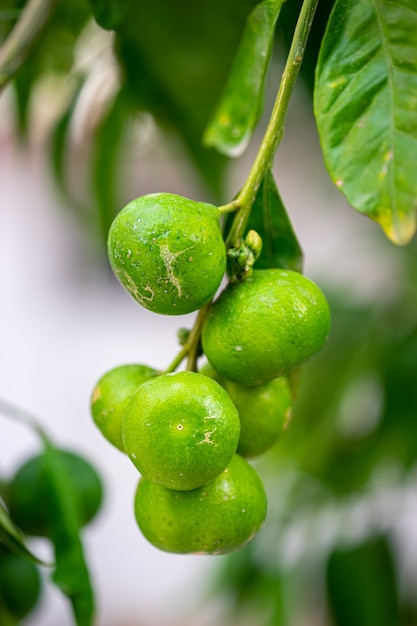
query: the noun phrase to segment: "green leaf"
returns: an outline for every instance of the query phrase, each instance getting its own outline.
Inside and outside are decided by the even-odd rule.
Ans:
[[[248,17],[243,35],[233,62],[231,70],[219,102],[203,136],[203,142],[206,146],[216,148],[219,152],[231,157],[240,156],[246,148],[255,127],[261,115],[263,108],[265,81],[272,51],[276,24],[283,0],[265,0],[254,8]]]
[[[415,0],[337,0],[326,31],[318,61],[314,103],[318,128],[326,165],[333,180],[354,208],[380,223],[386,234],[394,243],[404,245],[410,241],[416,228],[417,184],[417,9]]]
[[[44,436],[44,467],[50,486],[50,515],[51,537],[54,544],[56,568],[53,575],[53,580],[70,600],[77,626],[89,626],[93,625],[94,609],[94,598],[87,566],[83,552],[77,510],[76,500],[67,471],[60,457],[59,451]]]
[[[15,525],[9,515],[6,509],[0,500],[0,542],[7,546],[7,548],[16,554],[28,559],[33,562],[38,564],[47,565],[47,563],[41,560],[29,550],[25,542],[25,538],[20,531]]]
[[[255,269],[275,267],[289,269],[301,272],[303,264],[303,254],[299,243],[295,235],[275,182],[272,172],[268,170],[261,184],[256,197],[247,226],[247,230],[255,230],[261,236],[263,243],[261,254],[256,262]]]
[[[332,616],[335,626],[346,626],[372,624],[380,626],[389,626],[400,623],[399,617],[398,594],[395,567],[389,543],[385,537],[377,535],[354,547],[339,547],[330,554],[326,569],[326,584],[327,594]]]

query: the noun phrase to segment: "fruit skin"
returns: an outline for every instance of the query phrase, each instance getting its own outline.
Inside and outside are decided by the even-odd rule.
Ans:
[[[277,378],[262,385],[248,387],[225,379],[219,376],[208,363],[201,368],[200,372],[213,378],[223,386],[231,398],[238,411],[241,424],[241,429],[237,452],[245,457],[255,457],[265,452],[277,442],[287,429],[292,413],[292,396],[288,380],[284,377]]]
[[[121,283],[138,303],[153,312],[170,315],[178,315],[192,312],[200,308],[212,298],[219,287],[226,268],[226,251],[220,228],[218,209],[214,205],[194,201],[174,194],[157,193],[143,196],[132,201],[116,216],[110,229],[108,241],[108,254],[112,269]]]
[[[51,533],[49,523],[51,497],[42,453],[26,461],[17,471],[8,486],[8,506],[11,517],[14,522],[24,533],[29,535],[49,537]],[[67,450],[59,450],[62,463],[65,467],[74,490],[78,506],[78,515],[80,526],[88,524],[95,516],[100,508],[103,497],[103,487],[100,479],[96,471],[89,462],[77,454]]]
[[[129,364],[116,367],[104,374],[97,383],[93,391],[91,399],[91,411],[94,422],[106,439],[124,453],[122,438],[122,418],[130,397],[143,382],[158,375],[157,371],[145,365],[137,364]]]
[[[294,271],[278,269],[255,270],[250,277],[241,282],[230,283],[211,306],[202,331],[202,346],[209,362],[222,377],[246,385],[261,384],[284,375],[313,356],[323,347],[330,329],[330,310],[326,299],[319,287],[308,278]]]
[[[35,564],[21,556],[2,548],[0,552],[0,605],[3,603],[8,611],[19,620],[28,615],[38,602],[41,592],[41,580],[39,572]]]
[[[236,450],[240,432],[240,423],[237,411],[232,401],[224,389],[215,381],[198,373],[186,371],[162,375],[144,382],[132,396],[126,409],[122,425],[123,442],[126,453],[142,475],[148,480],[172,489],[185,490],[197,488],[217,476],[228,465]]]
[[[155,546],[164,551],[177,553],[224,554],[238,550],[251,541],[263,525],[267,511],[267,500],[263,484],[255,469],[241,456],[235,455],[227,468],[213,480],[197,489],[183,492],[168,489],[150,482],[142,478],[137,488],[134,506],[136,520],[144,536]]]

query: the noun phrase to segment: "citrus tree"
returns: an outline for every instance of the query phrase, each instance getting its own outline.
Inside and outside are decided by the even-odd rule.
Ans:
[[[100,435],[129,459],[139,478],[133,506],[139,529],[155,547],[171,553],[233,554],[221,560],[216,593],[228,595],[237,614],[254,611],[256,624],[293,624],[315,610],[328,624],[413,624],[416,618],[415,599],[400,590],[397,572],[402,563],[391,544],[396,524],[377,524],[374,518],[375,477],[392,459],[402,468],[396,477],[398,492],[406,492],[417,454],[412,420],[417,406],[415,380],[417,342],[414,244],[417,198],[417,12],[413,0],[264,0],[138,3],[133,0],[32,0],[10,3],[1,11],[0,88],[14,90],[17,127],[24,139],[30,129],[30,108],[35,89],[52,74],[63,95],[50,132],[51,168],[59,188],[123,288],[138,304],[161,318],[195,313],[193,327],[178,330],[178,351],[164,369],[155,368],[151,354],[140,354],[136,363],[117,365],[92,384],[91,415]],[[36,567],[51,567],[53,580],[71,600],[76,624],[93,624],[96,606],[80,532],[100,507],[102,487],[94,468],[74,452],[57,448],[35,419],[5,401],[0,403],[1,412],[25,422],[39,437],[44,450],[2,485],[0,516],[0,619],[14,625],[35,605],[39,586]],[[303,251],[278,188],[274,167],[295,85],[304,80],[328,175],[353,208],[377,223],[387,237],[386,246],[400,245],[401,280],[393,298],[358,306],[344,294],[322,288],[304,274]],[[180,141],[204,190],[204,198],[183,197],[165,188],[124,199],[121,171],[133,127],[144,133],[149,116],[165,136]],[[100,68],[92,93],[85,186],[71,184],[71,126],[99,65],[80,62],[80,49],[92,32],[101,36]],[[237,188],[228,196],[227,166],[256,142],[256,153]],[[25,536],[44,535],[54,544],[54,563],[44,564],[28,548]],[[366,523],[360,535],[350,532],[355,500],[363,502]],[[16,557],[22,570],[12,586],[8,573]],[[282,65],[280,84],[273,86],[271,65]],[[298,533],[298,551],[286,552],[293,533]],[[35,507],[39,499],[50,503],[46,512]],[[28,580],[28,593],[15,591]],[[15,599],[21,593],[28,599],[24,606]]]

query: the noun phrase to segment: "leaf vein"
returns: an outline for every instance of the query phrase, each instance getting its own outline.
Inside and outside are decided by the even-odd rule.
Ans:
[[[383,43],[382,48],[386,63],[387,71],[388,89],[390,101],[390,110],[394,112],[394,72],[392,58],[388,53],[389,39],[385,26],[382,9],[378,0],[372,0],[374,7]],[[392,150],[392,161],[393,167],[388,169],[389,181],[389,193],[393,206],[393,211],[396,213],[398,209],[395,191],[395,166],[396,162],[395,143],[395,124],[393,112],[390,116],[390,131],[389,129],[390,138],[389,142]]]

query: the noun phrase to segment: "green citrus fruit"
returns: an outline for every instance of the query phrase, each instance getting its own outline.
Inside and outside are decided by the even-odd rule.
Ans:
[[[142,478],[138,486],[134,503],[136,520],[144,536],[155,546],[164,551],[178,553],[223,554],[238,550],[253,539],[263,524],[267,510],[267,500],[262,481],[253,467],[241,456],[235,455],[227,468],[212,481],[196,489],[189,491],[175,491],[150,482]]]
[[[286,374],[295,367],[306,361],[322,348],[328,335],[330,326],[330,313],[327,301],[319,287],[309,279],[294,271],[278,269],[254,270],[253,275],[243,281],[229,284],[211,307],[202,331],[202,345],[209,362],[222,377],[245,385],[261,384]]]
[[[0,552],[0,615],[1,613],[1,605],[4,604],[6,609],[16,618],[21,619],[30,613],[37,603],[40,597],[41,587],[41,579],[38,569],[34,563],[21,556],[2,548]]]
[[[238,411],[241,424],[241,429],[237,452],[245,457],[252,457],[260,455],[274,445],[287,428],[291,417],[292,405],[292,396],[287,377],[281,377],[257,386],[246,386],[226,380],[218,375],[208,363],[203,366],[200,372],[217,380],[227,391]]]
[[[112,268],[121,283],[139,304],[156,313],[175,315],[185,314],[199,309],[211,299],[220,285],[226,266],[226,251],[220,228],[218,209],[213,205],[194,201],[170,193],[157,193],[139,197],[128,204],[116,217],[109,232],[108,253]]]
[[[179,372],[171,374],[166,374],[146,381],[138,388],[129,401],[122,424],[123,442],[126,453],[140,472],[146,479],[172,489],[185,490],[196,488],[214,478],[227,466],[236,450],[240,429],[239,417],[231,399],[222,387],[212,379],[194,372]]]
[[[122,419],[125,410],[130,397],[143,382],[148,379],[157,375],[157,371],[147,366],[138,364],[130,364],[116,367],[104,374],[97,383],[93,391],[91,399],[91,410],[94,422],[107,440],[122,451],[124,452],[121,429]]]
[[[45,468],[44,455],[40,454],[26,461],[17,471],[8,486],[8,503],[10,514],[15,524],[26,534],[37,536],[50,536],[51,532],[50,515],[51,504],[53,497]],[[88,524],[97,513],[101,505],[103,496],[103,489],[101,481],[96,471],[89,462],[77,454],[66,450],[59,450],[60,458],[74,492],[78,508],[78,518],[81,526]]]

